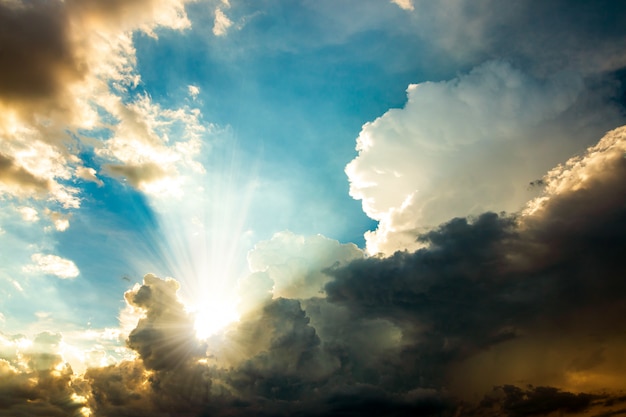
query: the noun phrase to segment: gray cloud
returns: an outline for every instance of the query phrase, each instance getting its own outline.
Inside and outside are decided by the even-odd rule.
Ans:
[[[86,404],[85,399],[76,395],[80,390],[79,386],[74,384],[72,368],[63,363],[62,357],[59,351],[59,345],[62,339],[61,335],[45,332],[37,335],[27,348],[10,352],[6,350],[0,351],[0,417],[27,417],[42,416],[59,417],[68,416],[77,417],[85,415],[80,412]],[[3,342],[13,343],[24,337],[19,335],[8,338],[0,333]]]
[[[473,65],[496,56],[511,59],[536,74],[544,75],[567,68],[587,74],[611,72],[626,66],[626,57],[621,46],[626,35],[626,17],[621,6],[609,0],[603,0],[591,3],[584,2],[525,0],[508,6],[493,0],[466,1],[446,0],[444,4],[421,1],[415,3],[417,21],[421,24],[421,33],[424,38],[431,39],[460,62]]]
[[[5,185],[5,187],[15,188],[14,192],[17,194],[24,193],[28,194],[31,193],[44,193],[50,190],[51,185],[48,179],[39,178],[18,164],[13,157],[4,154],[0,154],[0,182]]]
[[[136,326],[130,333],[127,342],[128,346],[139,354],[139,360],[86,371],[85,378],[91,387],[90,406],[97,416],[170,416],[170,410],[174,410],[175,415],[197,415],[208,401],[211,384],[208,367],[198,361],[205,356],[206,345],[198,340],[195,336],[193,317],[185,311],[184,307],[177,297],[179,286],[178,282],[172,279],[163,280],[151,274],[144,276],[143,285],[137,286],[124,295],[129,306],[139,309],[143,313]]]
[[[186,311],[176,295],[179,285],[176,281],[170,279],[164,281],[148,273],[144,278],[144,284],[126,293],[125,298],[129,305],[143,309],[145,313],[145,317],[140,318],[136,328],[129,334],[128,346],[138,352],[147,369],[159,371],[178,368],[190,361],[203,355],[203,345],[196,339],[195,334],[193,319]]]
[[[133,165],[129,164],[125,165],[118,165],[108,164],[103,166],[104,171],[111,175],[125,178],[129,184],[136,188],[140,188],[142,184],[151,182],[168,177],[168,172],[162,167],[155,163],[144,163],[146,164]]]
[[[71,43],[67,10],[61,2],[53,1],[33,1],[31,2],[3,2],[0,6],[0,53],[0,100],[29,100],[55,97],[64,88],[66,83],[79,79],[82,72],[80,60],[76,57]]]

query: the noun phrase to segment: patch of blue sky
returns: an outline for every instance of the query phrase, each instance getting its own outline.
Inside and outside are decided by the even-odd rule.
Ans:
[[[31,269],[34,262],[32,255],[41,254],[45,255],[54,254],[57,246],[57,236],[51,223],[44,212],[44,204],[40,201],[31,201],[27,203],[17,200],[5,200],[0,215],[0,224],[2,228],[2,246],[0,250],[0,263],[3,267],[0,271],[0,310],[4,314],[3,331],[13,332],[26,329],[29,323],[38,321],[37,314],[53,309],[63,316],[65,309],[65,304],[55,288],[59,278]],[[28,216],[31,220],[24,221],[25,210],[29,210]]]
[[[146,91],[156,102],[172,108],[187,100],[187,85],[194,85],[201,88],[197,103],[203,112],[205,121],[230,127],[243,156],[245,166],[258,166],[257,177],[262,189],[254,199],[250,221],[267,229],[262,237],[285,228],[303,234],[322,233],[340,240],[362,242],[362,233],[376,225],[362,213],[361,206],[347,195],[348,185],[343,168],[355,155],[355,140],[362,125],[392,107],[401,107],[406,99],[405,90],[409,83],[422,80],[423,55],[417,52],[422,47],[416,35],[395,30],[394,19],[408,19],[397,6],[368,3],[365,8],[355,6],[352,10],[360,20],[381,19],[374,29],[363,30],[343,25],[351,17],[332,15],[329,4],[321,6],[306,2],[284,3],[264,2],[263,7],[251,2],[239,2],[227,11],[233,21],[245,22],[222,37],[215,37],[210,31],[213,15],[209,12],[189,14],[194,18],[192,29],[184,32],[163,31],[157,40],[141,34],[135,36],[139,70]],[[388,44],[397,44],[397,48],[389,48]],[[272,226],[266,227],[271,218]]]
[[[162,255],[154,245],[161,239],[154,215],[146,200],[145,196],[131,187],[113,179],[102,177],[104,185],[100,187],[90,181],[83,184],[81,209],[72,213],[71,226],[65,232],[57,234],[58,254],[74,262],[80,271],[80,276],[70,281],[56,283],[64,296],[70,297],[74,294],[82,294],[71,302],[72,308],[82,312],[80,320],[89,321],[95,326],[111,326],[117,324],[116,315],[123,303],[121,294],[135,282],[141,282],[142,276],[148,271],[161,274],[165,276],[171,275],[160,261]]]

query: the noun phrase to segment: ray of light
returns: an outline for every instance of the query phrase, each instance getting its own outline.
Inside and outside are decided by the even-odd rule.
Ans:
[[[213,155],[206,173],[187,176],[183,195],[178,199],[151,198],[150,203],[155,208],[160,235],[152,237],[159,260],[167,269],[167,273],[181,283],[180,295],[190,312],[196,315],[196,331],[199,338],[206,338],[230,323],[238,319],[236,286],[238,280],[249,273],[246,258],[249,248],[247,225],[247,216],[255,186],[254,169],[244,169],[234,144],[229,149]]]

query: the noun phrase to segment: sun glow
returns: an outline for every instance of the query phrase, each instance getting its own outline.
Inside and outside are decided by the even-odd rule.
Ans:
[[[137,269],[146,271],[153,270],[159,275],[171,277],[181,284],[178,295],[186,310],[193,318],[196,337],[202,340],[207,339],[238,319],[238,281],[250,274],[247,257],[251,244],[246,223],[249,204],[255,190],[253,178],[248,170],[243,169],[237,161],[236,150],[213,148],[213,160],[202,161],[207,168],[204,172],[188,172],[179,196],[172,198],[165,195],[149,195],[148,201],[154,211],[159,231],[146,238],[151,254],[156,254],[151,264],[138,265]],[[135,256],[139,260],[147,258],[140,256]]]
[[[230,324],[239,320],[239,316],[235,304],[216,300],[212,300],[203,305],[194,307],[195,323],[194,327],[196,332],[196,337],[201,340],[206,340],[206,339],[222,330]]]

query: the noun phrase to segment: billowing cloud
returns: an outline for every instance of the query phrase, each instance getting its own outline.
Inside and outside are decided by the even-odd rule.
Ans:
[[[129,333],[127,345],[138,353],[138,360],[124,362],[99,369],[95,368],[87,371],[85,377],[91,387],[90,406],[96,416],[145,415],[167,415],[171,412],[197,416],[208,401],[212,382],[209,376],[209,368],[199,360],[205,358],[206,346],[195,337],[193,317],[187,313],[177,296],[179,283],[172,279],[163,280],[153,275],[147,274],[142,285],[137,285],[125,294],[125,298],[130,307],[138,309],[142,314],[135,328]]]
[[[284,231],[255,246],[248,259],[253,274],[240,281],[240,319],[205,341],[196,339],[195,316],[178,296],[179,282],[150,274],[125,294],[124,318],[132,317],[130,327],[104,334],[86,331],[83,340],[95,340],[83,353],[69,347],[67,334],[43,332],[33,337],[0,335],[0,416],[184,417],[217,416],[306,416],[502,415],[510,417],[564,414],[616,415],[624,412],[624,292],[626,127],[613,131],[581,157],[566,159],[587,147],[595,133],[619,118],[603,92],[591,93],[606,72],[623,67],[623,25],[604,31],[577,19],[583,5],[530,1],[502,7],[490,0],[465,3],[449,0],[432,13],[432,4],[423,0],[362,3],[369,14],[362,22],[350,15],[335,16],[333,2],[317,2],[307,10],[327,12],[341,36],[325,27],[311,44],[336,47],[351,37],[378,35],[368,24],[379,17],[371,5],[382,4],[385,12],[417,21],[427,31],[438,25],[426,38],[470,67],[508,47],[512,63],[492,60],[448,81],[410,85],[407,105],[365,125],[359,137],[359,155],[347,168],[353,196],[362,200],[366,213],[381,224],[368,238],[368,250],[389,255],[368,257],[356,246],[317,236],[303,237]],[[0,198],[9,200],[10,218],[31,222],[43,213],[59,232],[69,227],[69,211],[81,205],[81,179],[103,186],[117,178],[150,195],[180,195],[187,174],[205,170],[196,160],[210,127],[204,124],[200,111],[191,107],[167,108],[140,91],[132,31],[159,36],[159,26],[179,30],[189,27],[184,0],[87,0],[45,1],[0,0],[0,68]],[[18,290],[8,295],[29,296],[40,273],[68,279],[80,275],[74,262],[49,253],[52,244],[39,242],[22,284],[3,272],[1,278]],[[187,201],[191,232],[200,234],[195,249],[206,256],[210,251],[199,228],[212,228],[194,204]],[[224,13],[230,2],[222,0],[212,28],[219,37],[233,24]],[[542,15],[563,9],[558,30],[528,31],[546,22]],[[233,210],[221,189],[216,202],[228,218],[246,210]],[[41,325],[58,313],[54,309],[33,309]],[[109,352],[124,332],[126,344],[115,357]],[[527,61],[544,46],[549,60]],[[581,35],[564,36],[575,23],[584,26]],[[71,289],[79,281],[47,281]],[[171,256],[187,255],[176,241]],[[218,231],[215,246],[230,246]],[[198,278],[181,276],[182,285]],[[192,271],[215,271],[202,265]],[[12,225],[3,233],[17,235]],[[188,87],[191,99],[200,92]],[[610,2],[600,2],[610,14]]]
[[[0,334],[0,416],[6,417],[19,416],[43,416],[60,417],[64,416],[81,417],[87,416],[86,399],[79,394],[81,390],[79,384],[75,384],[72,369],[64,362],[60,353],[61,335],[46,332],[38,334],[32,341],[21,335],[12,336]]]
[[[147,368],[155,370],[173,369],[193,358],[198,356],[202,350],[202,346],[196,338],[192,318],[185,312],[184,307],[178,299],[176,294],[179,288],[179,283],[171,279],[165,281],[149,274],[144,277],[144,284],[136,287],[125,294],[125,298],[129,305],[140,308],[145,312],[145,316],[140,319],[136,327],[130,334],[128,340],[129,347],[138,352]]]
[[[487,210],[515,212],[538,191],[528,185],[542,176],[552,166],[589,145],[588,131],[601,127],[596,123],[574,119],[572,114],[583,91],[583,80],[571,74],[563,74],[544,80],[532,78],[504,62],[491,61],[451,81],[413,85],[408,88],[408,101],[403,109],[391,109],[375,121],[365,124],[357,140],[358,156],[345,168],[350,181],[350,195],[362,201],[364,212],[380,223],[377,231],[366,235],[369,253],[390,253],[403,249],[415,249],[419,246],[407,231],[420,227],[430,228],[452,217],[478,214]]]
[[[303,299],[323,296],[323,287],[331,279],[323,270],[339,266],[364,256],[363,252],[353,244],[343,244],[320,235],[308,237],[299,236],[289,232],[282,232],[274,235],[271,240],[257,243],[252,251],[248,255],[248,262],[252,272],[265,273],[273,283],[272,292],[274,298],[282,297],[286,298]]]
[[[76,265],[71,260],[65,259],[56,255],[38,253],[31,255],[32,264],[26,266],[22,269],[26,272],[38,272],[56,276],[62,279],[69,279],[77,277],[80,273],[80,272]]]

